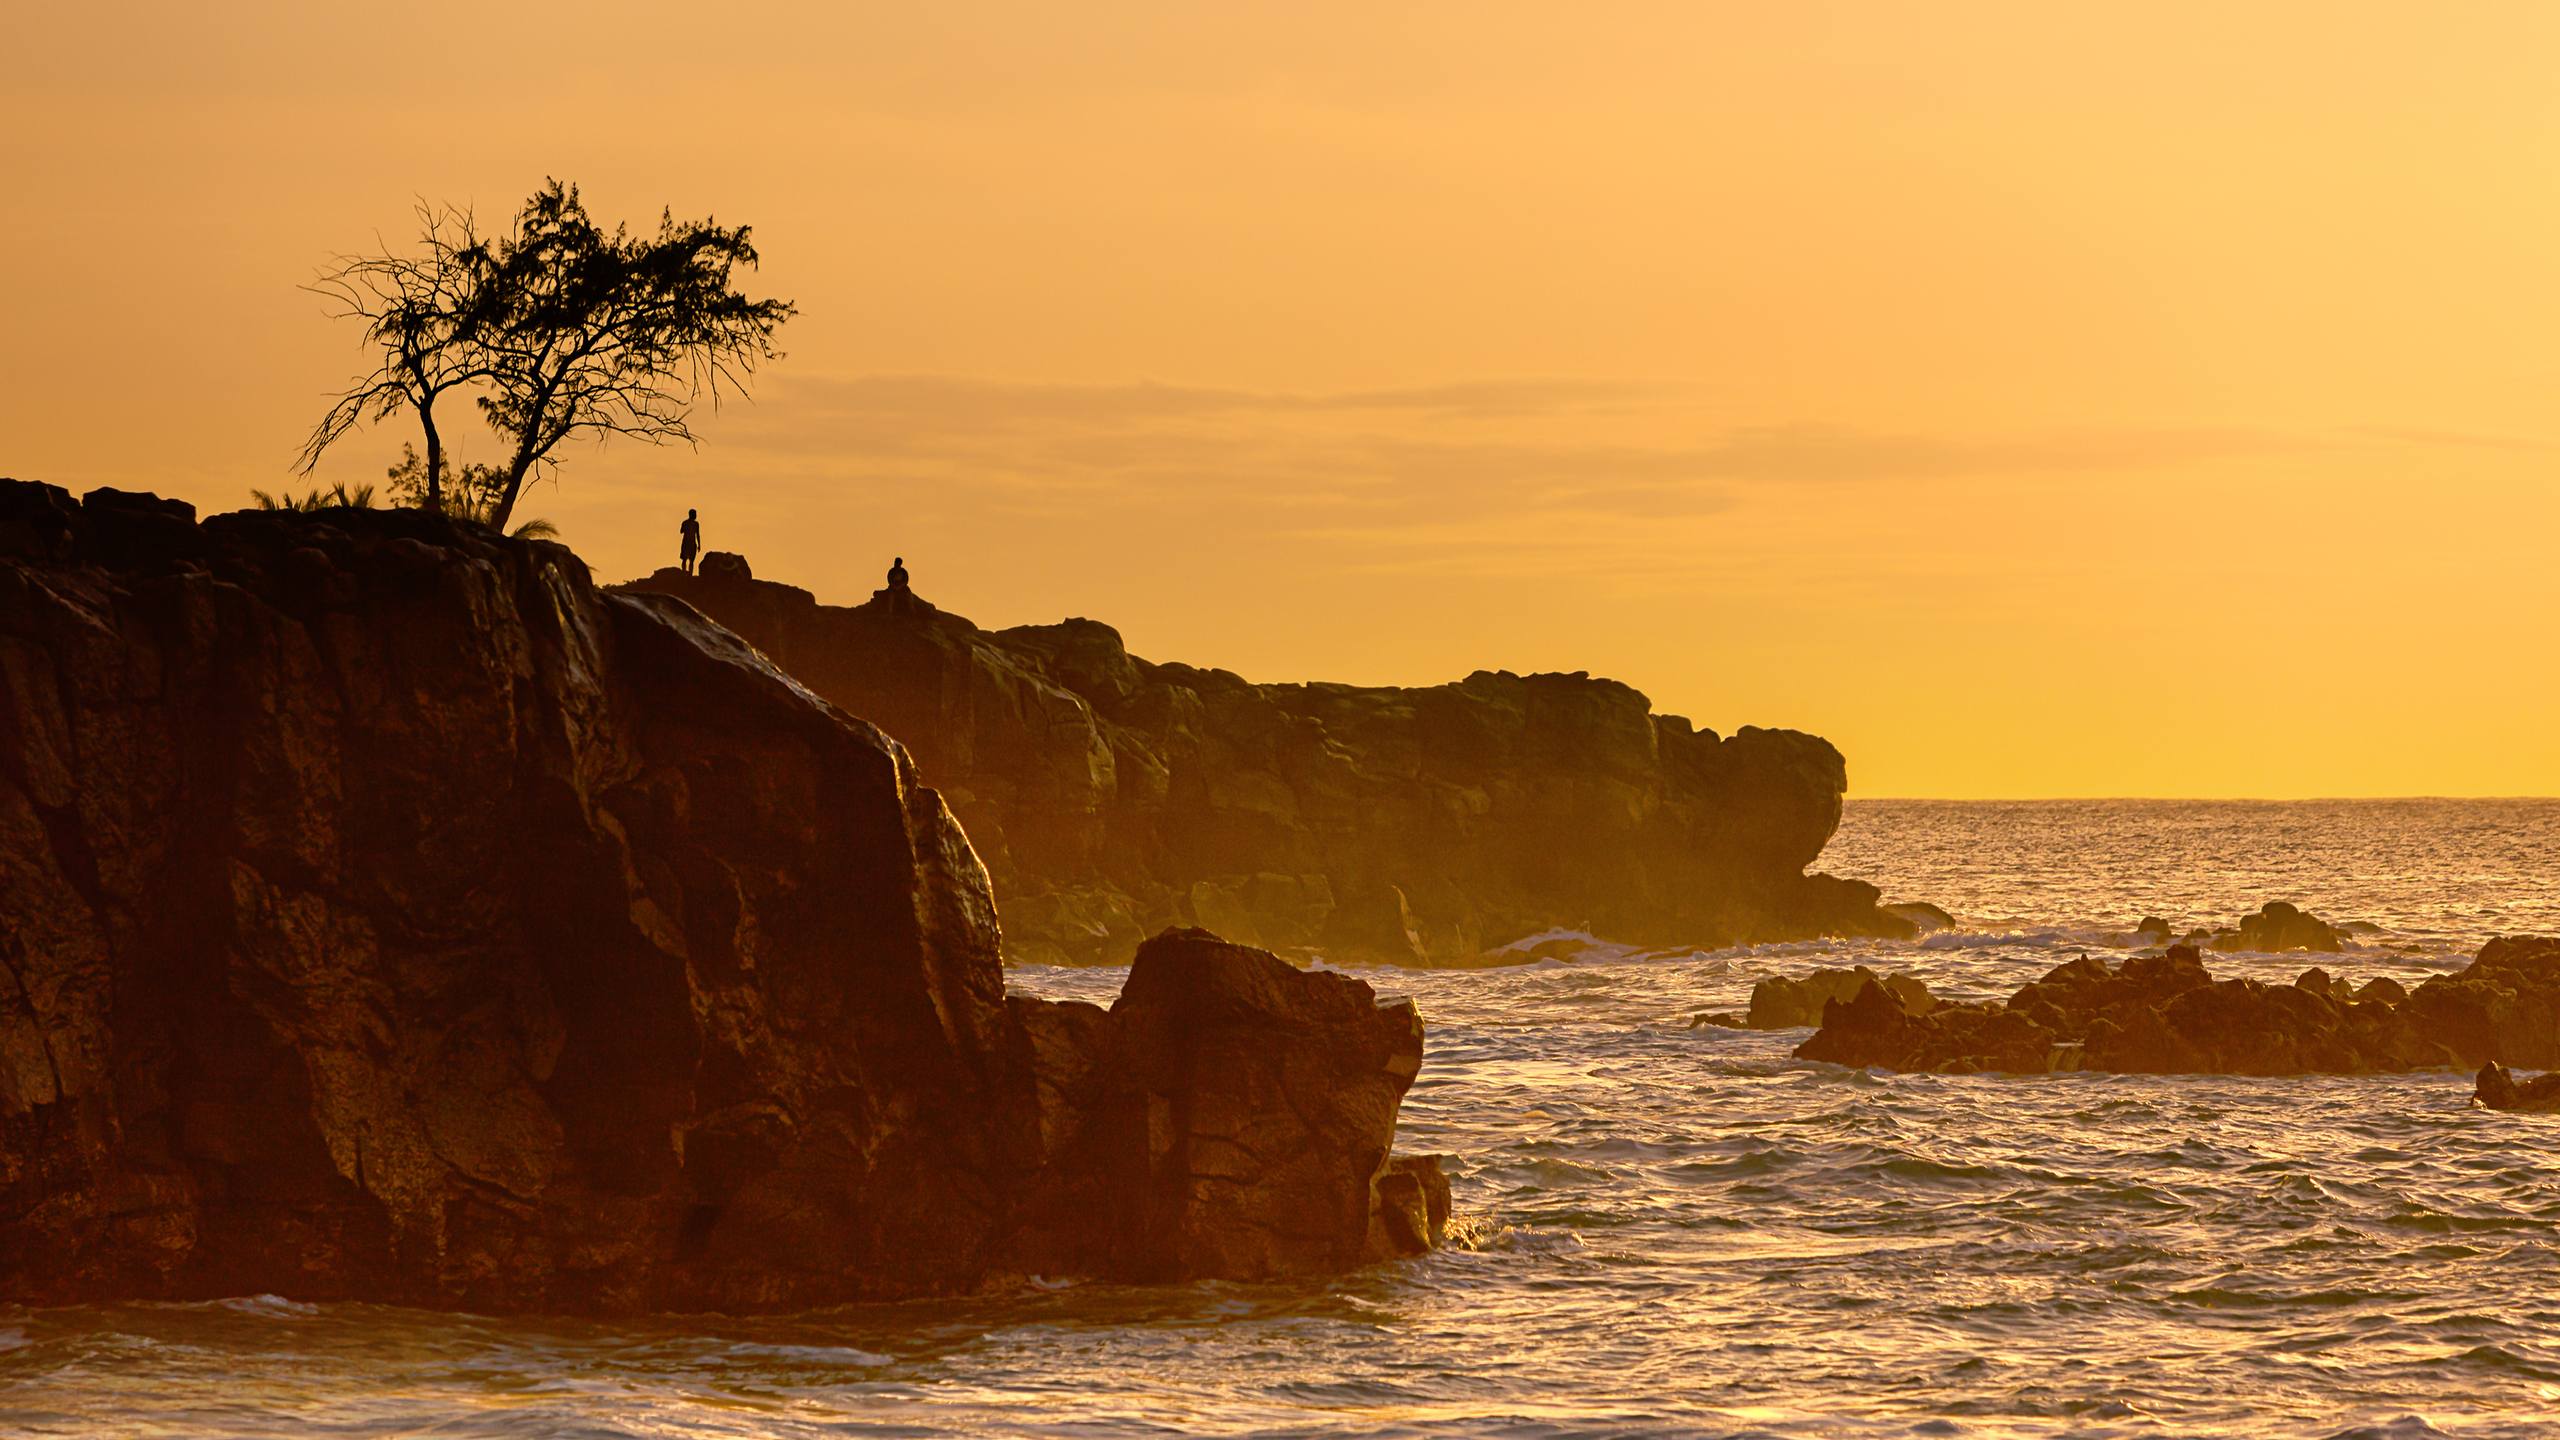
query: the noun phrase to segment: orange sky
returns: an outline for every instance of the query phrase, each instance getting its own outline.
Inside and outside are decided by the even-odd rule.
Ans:
[[[791,4],[715,22],[702,6],[445,5],[445,30],[414,32],[417,10],[239,4],[18,7],[0,36],[0,474],[156,489],[222,509],[270,487],[359,353],[298,284],[331,253],[402,233],[415,195],[505,212],[549,174],[579,180],[599,214],[650,220],[660,206],[756,225],[766,288],[803,306],[755,403],[707,423],[701,451],[583,451],[529,500],[610,580],[667,562],[684,505],[763,574],[857,602],[901,552],[927,597],[993,626],[1085,613],[1117,623],[1140,654],[1224,665],[1256,678],[1430,683],[1482,666],[1607,672],[1706,725],[1789,724],[1831,736],[1863,795],[2560,794],[2560,5],[2082,4]],[[375,476],[408,432],[359,434],[323,478]]]

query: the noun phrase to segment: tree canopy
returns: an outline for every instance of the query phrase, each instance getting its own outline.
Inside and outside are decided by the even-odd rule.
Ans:
[[[747,298],[736,286],[736,272],[760,263],[747,227],[677,219],[663,211],[654,235],[601,227],[587,213],[576,186],[551,179],[527,201],[506,234],[483,240],[465,211],[422,206],[423,254],[344,257],[312,287],[340,303],[340,313],[367,321],[366,337],[384,349],[382,364],[342,394],[303,448],[303,471],[356,423],[414,410],[427,443],[414,493],[430,508],[442,507],[448,486],[434,403],[449,391],[469,390],[508,454],[496,467],[470,467],[467,510],[504,529],[529,477],[559,464],[558,448],[573,437],[623,435],[655,443],[695,443],[689,416],[706,394],[716,408],[725,393],[742,395],[760,364],[780,357],[773,336],[797,310],[788,300]]]

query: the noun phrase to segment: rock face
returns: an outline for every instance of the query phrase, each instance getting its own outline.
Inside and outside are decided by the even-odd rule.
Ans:
[[[1836,934],[1909,935],[1913,923],[1879,908],[1872,886],[1805,872],[1837,827],[1846,774],[1839,752],[1815,736],[1749,727],[1726,739],[1653,711],[1637,690],[1586,675],[1478,673],[1454,684],[1415,689],[1251,684],[1228,672],[1133,659],[1111,627],[1086,620],[989,632],[899,590],[847,609],[707,561],[699,577],[667,569],[626,589],[678,595],[745,638],[812,689],[909,743],[923,777],[946,793],[994,875],[1012,960],[1041,963],[1120,963],[1156,928],[1197,924],[1272,949],[1408,964],[1452,963],[1545,929],[1580,928],[1630,942],[1715,944]]]
[[[2316,969],[2289,985],[2211,978],[2193,946],[2173,946],[2165,955],[2129,957],[2116,967],[2085,957],[2057,967],[2001,1004],[1945,1006],[1917,1015],[1881,984],[1827,1004],[1821,1029],[1794,1052],[1802,1058],[1862,1067],[1953,1073],[2073,1070],[2254,1075],[2390,1072],[2489,1063],[2560,1068],[2560,938],[2516,937],[2491,940],[2464,971],[2430,978],[2411,991],[2384,977],[2357,989]]]
[[[22,1303],[256,1293],[499,1309],[760,1309],[968,1289],[1025,1273],[1247,1277],[1328,1269],[1430,1243],[1434,1166],[1388,1158],[1397,1103],[1418,1059],[1419,1021],[1354,982],[1194,939],[1174,945],[1112,1013],[1005,996],[989,882],[967,838],[898,744],[818,698],[681,603],[598,592],[569,552],[406,511],[194,517],[173,501],[0,482],[0,1275]],[[1113,1216],[1169,1226],[1135,1241]]]
[[[1264,951],[1229,944],[1202,930],[1167,931],[1140,946],[1123,992],[1110,1010],[1016,999],[1035,1043],[1072,1053],[1042,1101],[1054,1194],[1031,1207],[1061,1226],[1033,1237],[1028,1258],[1035,1269],[1061,1269],[1100,1242],[1110,1273],[1165,1279],[1204,1274],[1253,1278],[1326,1271],[1429,1248],[1447,1216],[1447,1183],[1428,1160],[1407,1163],[1389,1188],[1420,1187],[1386,1207],[1376,1194],[1399,1101],[1420,1068],[1423,1028],[1409,1001],[1381,1007],[1366,984],[1338,973],[1300,971]],[[1423,1219],[1414,1223],[1409,1200],[1422,1200]]]

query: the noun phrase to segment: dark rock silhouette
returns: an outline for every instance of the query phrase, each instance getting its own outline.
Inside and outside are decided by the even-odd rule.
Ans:
[[[2330,925],[2286,902],[2268,902],[2261,910],[2243,918],[2235,929],[2215,932],[2210,945],[2216,950],[2273,953],[2302,950],[2336,953],[2342,949],[2340,936]]]
[[[1123,992],[1110,1010],[1024,1001],[1026,1030],[1048,1054],[1042,1130],[1049,1146],[1051,1193],[1029,1207],[1057,1228],[1034,1229],[1023,1256],[1036,1270],[1071,1269],[1099,1243],[1108,1273],[1167,1279],[1208,1274],[1244,1278],[1320,1273],[1428,1249],[1447,1222],[1447,1186],[1435,1163],[1420,1159],[1387,1169],[1397,1106],[1421,1065],[1422,1026],[1409,1001],[1381,1007],[1366,984],[1338,973],[1300,971],[1264,951],[1229,944],[1203,930],[1164,932],[1140,946]]]
[[[2560,1112],[2560,1073],[2550,1073],[2519,1080],[2504,1066],[2492,1060],[2481,1068],[2475,1083],[2475,1101],[2489,1109],[2546,1113]]]
[[[1458,683],[1413,689],[1251,684],[1229,672],[1133,659],[1112,628],[1086,619],[988,632],[905,591],[882,591],[862,607],[824,606],[794,587],[664,571],[626,588],[679,595],[743,637],[812,689],[908,743],[926,780],[942,788],[985,857],[1004,909],[1009,958],[1038,963],[1124,962],[1142,937],[1168,925],[1199,924],[1275,950],[1398,963],[1454,963],[1550,928],[1584,928],[1633,943],[1727,943],[1838,934],[1909,935],[1913,927],[1863,883],[1804,873],[1837,827],[1846,771],[1838,751],[1814,736],[1748,727],[1727,738],[1653,711],[1639,691],[1585,675],[1479,672]]]
[[[2175,945],[2162,955],[2133,955],[2114,967],[2085,956],[2055,968],[2001,1004],[1944,1005],[1919,1014],[1883,985],[1869,984],[1849,999],[1828,1002],[1820,1030],[1794,1052],[1801,1058],[1893,1070],[2042,1072],[2056,1070],[2257,1075],[2390,1072],[2499,1063],[2560,1069],[2560,938],[2514,937],[2491,940],[2464,971],[2430,978],[2411,991],[2384,977],[2358,988],[2317,968],[2285,986],[2244,979],[2213,980],[2193,946]]]
[[[1862,965],[1844,969],[1823,967],[1800,977],[1773,976],[1754,983],[1746,1015],[1700,1015],[1691,1022],[1757,1030],[1772,1030],[1809,1027],[1822,1024],[1829,1004],[1853,999],[1871,983],[1882,986],[1905,1014],[1927,1015],[1939,1004],[1923,982],[1904,972],[1880,974]]]
[[[1191,936],[1148,956],[1113,1012],[1005,996],[990,885],[968,839],[898,744],[818,698],[681,602],[598,592],[569,551],[416,512],[243,513],[197,523],[182,503],[0,481],[0,1274],[19,1303],[260,1293],[504,1310],[765,1309],[966,1290],[1034,1271],[1137,1279],[1320,1272],[1429,1241],[1436,1168],[1386,1153],[1421,1033],[1410,1005],[1378,1008],[1367,986]]]

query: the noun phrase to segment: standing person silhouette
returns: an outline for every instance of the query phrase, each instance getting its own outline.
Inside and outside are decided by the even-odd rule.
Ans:
[[[697,510],[689,509],[687,517],[680,526],[680,562],[684,573],[690,575],[696,572],[696,558],[700,549],[700,529]]]
[[[887,583],[890,590],[900,591],[907,590],[909,583],[908,573],[903,564],[903,557],[893,557],[893,564],[887,574]]]

